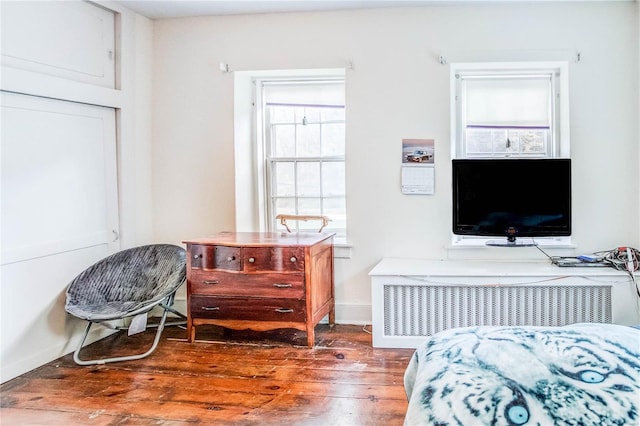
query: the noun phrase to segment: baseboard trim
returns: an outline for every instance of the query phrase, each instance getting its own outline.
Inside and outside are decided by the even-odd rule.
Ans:
[[[21,358],[20,360],[2,366],[0,373],[0,383],[4,383],[67,354],[72,353],[76,348],[82,336],[83,330],[79,328],[72,338],[67,342],[51,346],[29,356]],[[87,337],[85,346],[104,338],[112,334],[117,331],[102,327],[94,326]]]

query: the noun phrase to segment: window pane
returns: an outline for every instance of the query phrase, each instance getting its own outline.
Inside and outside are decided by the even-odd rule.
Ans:
[[[520,130],[520,142],[521,152],[526,153],[537,153],[542,154],[546,153],[547,149],[547,136],[550,132],[547,130]]]
[[[320,196],[320,187],[321,183],[320,178],[320,164],[316,162],[299,162],[297,165],[297,196],[301,197],[308,196]]]
[[[335,229],[346,229],[346,207],[345,198],[325,198],[323,201],[323,214],[329,218],[330,220],[328,228]]]
[[[320,111],[321,115],[321,119],[323,122],[340,121],[345,121],[345,108],[338,108],[334,107],[332,108],[324,108]]]
[[[491,132],[493,151],[496,152],[505,152],[508,142],[508,138],[507,131],[502,129],[497,130],[492,130]]]
[[[298,201],[298,215],[321,215],[321,198],[300,198]],[[313,227],[316,227],[316,224],[313,224]],[[319,225],[315,228],[318,229]]]
[[[501,129],[492,131],[494,152],[499,153],[515,153],[519,152],[519,133],[512,130],[505,130]]]
[[[330,123],[328,124],[323,124],[321,129],[322,135],[322,156],[345,156],[345,128],[344,123]]]
[[[322,162],[322,174],[323,178],[322,185],[322,192],[323,196],[345,196],[345,171],[344,162]]]
[[[272,187],[275,188],[273,196],[295,196],[295,162],[277,162],[273,164],[273,183]]]
[[[272,142],[272,154],[276,157],[295,157],[295,126],[289,124],[273,125]]]
[[[320,124],[313,124],[301,125],[303,124],[296,125],[296,133],[297,153],[298,157],[318,157],[320,154]]]
[[[487,129],[483,129],[468,128],[466,131],[466,144],[468,153],[483,153],[490,154],[492,151],[492,137],[491,130]]]
[[[297,214],[295,206],[295,198],[291,197],[292,198],[278,198],[274,199],[274,217],[280,214],[289,214],[287,215]]]
[[[480,129],[472,127],[466,130],[467,140],[467,154],[471,156],[502,156],[510,154],[533,154],[547,156],[547,142],[549,133],[549,129],[517,129],[513,128],[507,129],[498,129],[484,128]]]

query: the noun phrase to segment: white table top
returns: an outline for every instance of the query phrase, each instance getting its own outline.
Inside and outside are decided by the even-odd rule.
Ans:
[[[558,267],[550,262],[543,262],[476,260],[439,260],[396,258],[384,258],[370,271],[369,276],[393,276],[397,275],[408,276],[556,276],[624,276],[628,273],[609,267]]]

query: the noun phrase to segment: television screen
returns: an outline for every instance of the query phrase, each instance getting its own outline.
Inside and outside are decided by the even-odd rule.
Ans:
[[[505,236],[509,242],[515,242],[515,237],[571,236],[571,166],[570,159],[454,159],[452,164],[453,176],[453,233],[459,235],[486,236],[490,237]]]

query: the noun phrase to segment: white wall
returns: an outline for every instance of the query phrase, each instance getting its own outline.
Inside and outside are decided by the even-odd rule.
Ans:
[[[100,87],[43,74],[24,72],[20,69],[3,67],[1,89],[10,91],[117,108],[117,134],[120,249],[152,242],[151,171],[151,66],[152,22],[115,4],[104,2],[104,6],[120,13],[119,33],[120,51],[119,89]],[[95,248],[75,250],[27,261],[3,265],[0,295],[3,307],[0,320],[4,329],[12,332],[2,334],[1,381],[5,381],[74,350],[84,324],[65,313],[64,308],[66,286],[81,270],[101,258],[104,252]],[[79,265],[79,269],[69,269],[59,265]]]
[[[233,75],[219,72],[219,62],[228,63],[233,70],[257,70],[346,67],[353,60],[353,70],[347,71],[347,182],[349,241],[353,242],[352,259],[336,259],[337,320],[346,323],[370,321],[370,282],[367,273],[382,257],[413,257],[437,259],[453,257],[507,257],[541,259],[542,254],[533,249],[484,249],[461,252],[448,249],[450,238],[449,68],[437,62],[440,53],[450,62],[481,60],[569,60],[571,127],[574,180],[574,241],[577,253],[607,249],[624,244],[639,246],[639,192],[627,185],[638,182],[638,45],[636,3],[624,2],[545,3],[503,4],[379,9],[352,11],[170,19],[154,21],[154,102],[153,125],[154,147],[154,227],[156,239],[178,241],[234,228],[234,158]],[[436,187],[434,196],[410,196],[400,194],[401,138],[435,138],[436,147]],[[575,63],[575,52],[581,52],[581,62]]]

